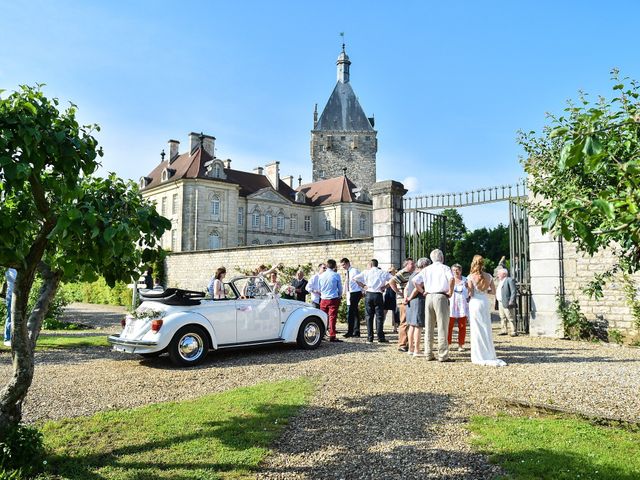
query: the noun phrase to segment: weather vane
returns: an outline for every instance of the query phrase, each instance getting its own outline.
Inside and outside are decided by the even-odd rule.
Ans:
[[[344,32],[340,32],[339,34],[342,38],[342,47],[343,53],[345,50],[345,43],[344,38],[345,34]]]

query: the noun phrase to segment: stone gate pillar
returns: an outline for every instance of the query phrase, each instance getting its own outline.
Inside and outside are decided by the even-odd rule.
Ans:
[[[373,244],[374,256],[379,262],[380,268],[387,269],[392,266],[400,267],[404,258],[403,209],[403,197],[407,192],[402,183],[391,180],[374,183],[371,189],[373,208],[373,218],[372,222],[373,232]]]

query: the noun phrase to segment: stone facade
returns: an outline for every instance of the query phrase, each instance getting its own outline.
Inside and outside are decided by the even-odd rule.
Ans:
[[[203,290],[218,267],[225,266],[227,270],[227,278],[231,278],[242,270],[255,269],[261,264],[272,264],[283,263],[287,266],[296,266],[311,263],[314,267],[319,263],[331,258],[337,261],[344,257],[349,258],[352,264],[360,269],[367,268],[368,262],[373,256],[373,239],[369,237],[360,239],[321,241],[308,242],[304,244],[297,243],[277,245],[253,246],[212,250],[197,252],[174,253],[169,255],[166,260],[168,286],[194,290]]]
[[[579,302],[582,311],[590,321],[599,318],[607,321],[609,329],[617,329],[632,337],[638,333],[634,326],[634,320],[630,309],[626,304],[622,281],[618,278],[606,285],[603,290],[603,298],[599,300],[592,299],[582,291],[593,278],[594,274],[606,272],[614,263],[614,258],[610,251],[601,251],[592,257],[586,256],[577,252],[575,245],[564,241],[559,241],[546,234],[542,234],[540,226],[532,224],[530,228],[530,262],[532,305],[532,314],[530,322],[530,334],[536,336],[549,336],[562,337],[563,327],[557,311],[557,294],[563,291],[566,300]],[[640,285],[640,274],[635,274],[634,279]]]
[[[322,131],[312,130],[311,135],[311,141],[312,173],[314,181],[341,175],[345,172],[354,182],[359,187],[369,190],[376,180],[376,163],[377,143],[376,132],[358,131]]]

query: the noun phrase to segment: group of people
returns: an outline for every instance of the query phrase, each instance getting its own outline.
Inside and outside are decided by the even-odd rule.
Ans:
[[[388,343],[383,329],[387,310],[396,308],[399,319],[398,332],[398,350],[413,356],[444,362],[454,361],[449,354],[453,338],[453,330],[458,327],[457,350],[464,351],[468,320],[470,327],[471,362],[483,365],[505,366],[505,362],[497,358],[492,337],[489,295],[496,294],[496,306],[501,318],[501,335],[516,335],[515,316],[516,286],[501,263],[497,271],[498,282],[496,287],[492,276],[486,272],[484,258],[479,255],[474,256],[468,277],[463,277],[461,264],[450,266],[443,264],[443,252],[437,249],[431,252],[430,258],[406,259],[400,271],[385,271],[380,268],[376,259],[371,260],[366,270],[360,271],[352,265],[348,258],[342,258],[339,264],[344,273],[344,282],[334,259],[318,264],[316,273],[307,281],[300,269],[291,283],[295,299],[305,301],[308,293],[312,304],[328,315],[328,337],[330,342],[340,342],[336,329],[339,308],[343,298],[346,302],[347,330],[343,338],[360,337],[359,303],[364,298],[368,342]],[[281,287],[277,275],[279,265],[269,268],[261,264],[253,273],[269,284],[274,292],[279,292]],[[225,299],[223,280],[227,270],[220,266],[210,281],[208,291],[212,299]],[[395,305],[388,300],[395,295]]]

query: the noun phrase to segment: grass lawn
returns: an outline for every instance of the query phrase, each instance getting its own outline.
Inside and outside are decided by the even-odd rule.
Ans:
[[[67,349],[83,347],[110,346],[110,345],[107,341],[107,337],[106,333],[101,335],[90,335],[86,336],[76,335],[41,335],[38,339],[36,346],[36,350]],[[0,351],[9,351],[11,348],[0,344]]]
[[[63,478],[84,479],[237,479],[253,477],[259,464],[266,456],[272,443],[278,436],[290,417],[308,402],[314,389],[313,382],[303,379],[262,384],[212,395],[189,401],[157,404],[135,409],[104,412],[91,416],[46,423],[41,427],[47,448],[53,453],[48,460],[48,471]]]
[[[468,428],[476,434],[472,442],[480,451],[489,454],[492,461],[502,466],[509,475],[504,478],[521,480],[536,479],[562,479],[635,480],[640,479],[640,431],[634,431],[594,425],[583,420],[550,416],[538,418],[516,417],[502,415],[495,417],[473,417]]]

